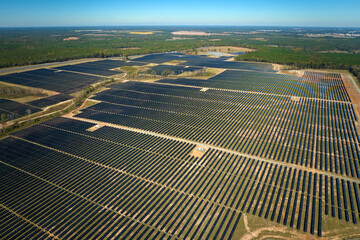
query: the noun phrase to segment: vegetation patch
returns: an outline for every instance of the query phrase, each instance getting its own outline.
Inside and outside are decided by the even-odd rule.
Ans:
[[[201,79],[206,80],[217,75],[222,73],[222,72],[226,71],[226,69],[216,68],[201,68],[203,69],[193,71],[191,72],[185,72],[179,75],[178,76],[178,77],[191,78]]]
[[[128,33],[132,34],[137,35],[151,35],[155,33],[154,31],[131,31]]]
[[[247,61],[270,62],[279,64],[283,64],[295,67],[301,69],[307,68],[320,69],[340,69],[349,70],[353,74],[360,79],[360,69],[359,65],[360,59],[360,54],[336,53],[324,53],[304,51],[303,49],[299,48],[292,49],[283,47],[275,47],[257,46],[258,51],[250,52],[244,53],[246,54],[236,56],[234,60],[241,61]]]
[[[213,52],[230,53],[247,52],[252,52],[257,50],[254,49],[242,47],[226,46],[210,46],[208,47],[204,47],[199,49],[199,52]]]
[[[44,97],[48,96],[47,92],[43,90],[39,89],[31,88],[27,87],[10,85],[6,84],[0,83],[0,98],[9,99],[14,100],[20,102],[25,102]]]

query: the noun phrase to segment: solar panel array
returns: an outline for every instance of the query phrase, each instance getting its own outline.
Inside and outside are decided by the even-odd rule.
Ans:
[[[84,87],[101,79],[100,77],[86,75],[77,73],[62,71],[51,69],[37,69],[39,70],[34,70],[0,76],[0,81],[21,85],[49,90],[68,94],[73,93],[79,91]]]
[[[301,77],[267,73],[271,67],[264,65],[262,71],[247,71],[229,70],[209,80],[178,79],[149,83],[130,81],[114,84],[92,98],[101,102],[82,110],[73,118],[57,118],[20,131],[1,141],[0,148],[0,215],[4,220],[0,221],[0,238],[125,239],[239,239],[245,231],[241,222],[243,214],[249,215],[318,236],[327,236],[326,222],[332,219],[357,226],[360,216],[359,136],[357,130],[357,117],[341,79],[341,75],[307,72]],[[203,57],[198,58],[179,54],[160,54],[141,57],[138,62],[155,61],[183,58],[194,61],[204,61]],[[226,58],[219,58],[217,64],[222,64]],[[88,130],[98,124],[95,131]],[[209,60],[209,64],[215,64],[215,60]],[[194,155],[196,149],[201,155]],[[261,65],[253,65],[254,70]]]

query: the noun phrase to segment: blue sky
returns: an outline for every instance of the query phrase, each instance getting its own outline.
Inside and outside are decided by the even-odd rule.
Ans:
[[[228,25],[251,26],[327,26],[360,27],[360,0],[300,0],[294,1],[276,0],[250,0],[246,1],[238,0],[197,0],[180,0],[176,1],[142,0],[115,1],[111,0],[88,0],[84,1],[74,0],[14,0],[8,1],[0,0],[0,27],[27,26],[102,26],[133,25]]]

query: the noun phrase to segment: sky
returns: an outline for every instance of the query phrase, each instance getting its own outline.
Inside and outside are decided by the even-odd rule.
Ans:
[[[360,27],[360,0],[298,0],[294,1],[284,0],[249,0],[245,1],[239,0],[179,0],[175,1],[143,0],[85,0],[0,0],[0,27],[25,27],[48,26],[117,26],[140,25],[224,25],[247,26],[302,26],[335,27]]]

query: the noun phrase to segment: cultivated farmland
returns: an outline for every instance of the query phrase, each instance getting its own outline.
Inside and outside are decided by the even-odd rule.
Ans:
[[[231,68],[208,80],[192,79],[165,79],[155,82],[124,81],[113,85],[91,97],[98,103],[72,114],[50,120],[17,132],[1,141],[0,150],[0,215],[5,219],[0,222],[0,238],[109,239],[238,239],[259,233],[270,237],[299,238],[331,237],[335,236],[358,237],[360,216],[360,138],[358,134],[358,119],[341,74],[307,71],[301,76],[274,73],[269,65],[246,63],[243,69]],[[193,61],[204,62],[209,58],[209,65],[227,66],[226,58],[213,58],[175,54],[152,54],[135,60],[142,64],[155,59],[155,64],[184,58],[179,69],[189,65]]]

